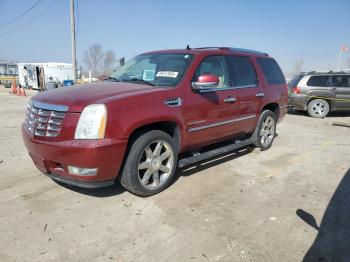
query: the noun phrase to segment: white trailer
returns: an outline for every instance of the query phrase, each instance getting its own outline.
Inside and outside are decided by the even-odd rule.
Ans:
[[[73,74],[72,65],[67,63],[18,63],[18,70],[19,84],[24,87],[29,88],[41,90],[45,90],[49,83],[56,83],[61,87],[64,80],[73,80]]]

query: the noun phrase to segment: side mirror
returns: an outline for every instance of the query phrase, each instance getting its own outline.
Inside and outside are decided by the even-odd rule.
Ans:
[[[202,75],[197,78],[197,81],[193,82],[192,83],[192,87],[194,90],[201,91],[206,90],[217,87],[219,83],[220,80],[219,80],[218,76],[211,74],[205,74],[207,75]]]

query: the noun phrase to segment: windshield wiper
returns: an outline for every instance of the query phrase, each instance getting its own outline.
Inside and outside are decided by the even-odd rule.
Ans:
[[[104,80],[105,81],[112,81],[119,82],[121,81],[117,78],[109,76],[109,77]]]
[[[146,84],[152,86],[156,86],[156,85],[150,82],[146,81],[142,79],[136,78],[132,78],[130,79],[124,79],[121,81],[130,82],[137,82]]]

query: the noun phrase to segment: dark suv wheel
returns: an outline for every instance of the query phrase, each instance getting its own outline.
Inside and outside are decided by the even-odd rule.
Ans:
[[[328,102],[322,99],[317,99],[310,101],[307,108],[308,115],[312,117],[318,118],[322,118],[326,117],[329,112],[330,108]]]
[[[140,196],[150,196],[158,193],[165,189],[168,186],[172,179],[176,170],[178,153],[173,139],[165,132],[159,130],[155,130],[144,133],[133,142],[126,160],[120,179],[121,184],[129,191]]]

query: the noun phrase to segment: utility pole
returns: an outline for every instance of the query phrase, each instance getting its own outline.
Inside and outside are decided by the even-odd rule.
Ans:
[[[76,83],[77,77],[77,73],[76,54],[76,41],[75,24],[75,20],[74,1],[76,0],[70,0],[70,7],[71,25],[71,45],[72,59],[72,63],[73,77],[74,83]]]

